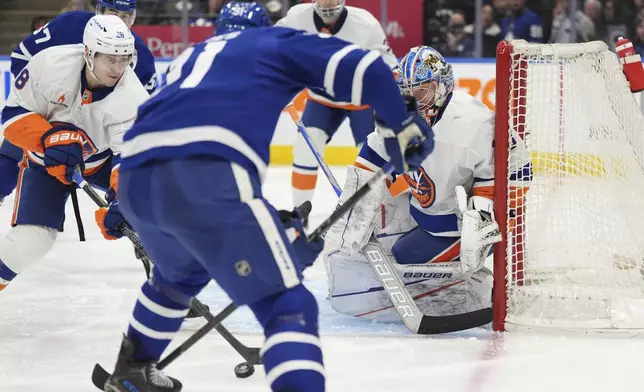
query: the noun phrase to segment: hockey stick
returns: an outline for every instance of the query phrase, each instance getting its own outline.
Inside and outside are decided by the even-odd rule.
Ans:
[[[146,274],[146,276],[149,280],[151,267],[149,259],[139,238],[127,223],[123,223],[118,229],[134,244],[135,248],[146,256],[141,258]],[[107,208],[108,204],[91,186],[83,177],[79,171],[74,171],[73,178],[74,182],[78,185],[79,188],[83,189],[96,205],[102,208]]]
[[[84,243],[85,240],[85,235],[83,223],[80,211],[77,193],[75,186],[71,190],[71,197],[75,218],[77,223],[77,227],[79,235],[79,240]]]
[[[203,326],[178,347],[169,354],[162,360],[158,362],[157,369],[162,370],[175,360],[202,338],[212,330],[212,325],[220,325],[223,320],[236,310],[236,305],[231,303],[213,318],[213,319]],[[111,375],[100,364],[95,364],[92,374],[92,383],[102,391],[107,380]],[[258,351],[256,355],[259,355],[259,349]]]
[[[342,191],[340,186],[328,166],[324,161],[316,147],[313,143],[309,136],[305,126],[299,116],[295,107],[291,104],[286,107],[286,111],[288,112],[308,146],[321,168],[338,197],[339,197]]]
[[[411,296],[376,237],[373,233],[369,242],[362,251],[367,257],[374,272],[383,287],[389,295],[393,305],[398,312],[406,326],[413,332],[420,334],[438,334],[464,330],[488,324],[492,321],[492,309],[488,308],[461,314],[449,316],[428,316],[422,313]],[[364,191],[363,195],[369,191],[371,185],[382,180],[393,171],[393,167],[389,164],[388,168],[375,175],[344,204],[332,214],[341,216],[352,207],[355,202],[349,207],[343,208],[348,205],[352,198],[369,186],[369,189]],[[309,237],[322,236],[335,222],[333,222],[321,232],[322,225]]]
[[[349,198],[344,204],[338,206],[334,212],[315,230],[311,234],[306,237],[310,240],[317,240],[350,209],[365,195],[369,192],[375,183],[382,180],[393,171],[393,166],[389,165],[385,165],[383,169],[378,172]],[[237,308],[234,304],[230,304],[227,308],[211,319],[181,345],[160,362],[158,365],[164,364],[159,369],[166,367],[180,356],[190,347],[206,335],[213,329],[221,326],[221,322],[231,313]],[[261,356],[258,349],[253,348],[246,351],[246,356],[242,355],[247,362],[235,366],[235,375],[240,378],[244,378],[248,377],[254,373],[254,369],[253,365],[261,364]],[[110,375],[100,364],[96,364],[93,371],[92,377],[92,381],[95,386],[102,390],[106,382]],[[147,254],[143,253],[143,257],[147,257]]]
[[[420,334],[440,334],[464,330],[488,324],[492,321],[492,309],[488,307],[476,311],[448,316],[428,316],[422,313],[405,287],[404,283],[394,268],[386,253],[373,234],[368,243],[362,250],[382,286],[387,292],[395,308],[400,315],[405,325],[413,332]]]
[[[256,364],[261,364],[261,358],[259,354],[259,348],[250,348],[246,346],[237,339],[224,327],[216,319],[204,304],[196,298],[193,298],[190,309],[205,318],[208,322],[212,324],[210,329],[216,329],[229,344],[243,357],[246,362],[239,365],[240,366],[250,365],[250,373],[246,377],[250,376],[254,370],[252,366]],[[126,237],[131,240],[139,254],[145,269],[147,278],[149,279],[150,273],[151,260],[138,237],[128,224],[124,223],[118,228]],[[73,177],[74,182],[78,184],[99,207],[107,208],[108,204],[101,197],[82,176],[79,171],[75,171]],[[236,307],[236,305],[232,304],[228,306]]]

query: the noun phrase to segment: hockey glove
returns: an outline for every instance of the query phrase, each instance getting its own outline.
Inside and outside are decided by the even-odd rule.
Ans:
[[[72,177],[76,167],[80,167],[81,171],[84,171],[83,148],[83,136],[80,129],[71,124],[66,124],[62,123],[54,126],[43,135],[41,139],[41,143],[44,149],[44,162],[47,172],[64,184],[71,184],[73,181]]]
[[[106,195],[106,199],[109,205],[107,208],[101,208],[95,211],[95,218],[96,222],[99,227],[104,238],[108,240],[114,240],[122,237],[123,235],[119,228],[127,221],[120,212],[118,199],[116,197],[116,193],[113,188],[110,188]]]
[[[311,209],[310,202],[307,202],[292,211],[280,210],[279,215],[281,221],[287,234],[287,236],[293,247],[300,263],[303,268],[311,267],[324,247],[324,239],[309,242],[306,236],[302,222],[307,219]]]
[[[434,149],[434,135],[432,130],[423,117],[418,114],[416,106],[416,99],[412,97],[403,96],[407,105],[409,117],[405,120],[401,126],[401,131],[397,133],[392,129],[385,126],[376,119],[377,131],[383,139],[385,148],[396,173],[401,174],[410,171],[409,163],[406,159],[406,153],[409,147],[415,147],[417,150],[408,157],[413,158],[413,164],[417,169],[424,158]]]
[[[485,260],[494,244],[501,241],[502,237],[497,223],[493,218],[490,199],[483,198],[482,202],[478,207],[475,200],[476,196],[472,197],[468,207],[467,198],[467,194],[462,186],[457,186],[455,190],[459,210],[462,215],[461,238],[460,265],[462,273],[473,273],[479,271],[484,265]]]

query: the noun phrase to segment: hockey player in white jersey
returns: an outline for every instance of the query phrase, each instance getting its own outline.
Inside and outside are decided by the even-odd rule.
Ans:
[[[393,67],[397,65],[397,60],[388,45],[386,35],[378,20],[366,10],[345,5],[345,0],[313,0],[312,4],[300,4],[291,8],[286,16],[275,24],[278,26],[289,27],[316,33],[326,33],[355,44],[360,48],[373,50],[381,54],[386,63]],[[329,142],[343,121],[348,117],[356,145],[360,145],[374,128],[373,111],[366,106],[355,105],[350,102],[332,102],[317,94],[308,91],[308,99],[302,120],[312,141],[319,152],[323,154],[325,145]],[[294,147],[294,159],[292,172],[293,205],[297,206],[312,199],[317,181],[318,164],[302,136],[298,134]]]
[[[397,71],[402,93],[416,97],[422,114],[435,131],[435,148],[416,172],[398,173],[397,182],[392,178],[358,204],[345,219],[338,222],[326,236],[327,250],[325,255],[332,307],[338,312],[379,321],[400,322],[400,318],[360,249],[364,247],[374,231],[422,312],[432,316],[446,316],[490,307],[492,280],[490,271],[483,265],[492,245],[500,240],[499,228],[493,218],[494,178],[494,113],[476,99],[464,92],[454,90],[454,78],[452,68],[436,50],[426,46],[414,48],[403,58]],[[384,149],[383,139],[375,132],[369,135],[348,175],[341,203],[389,159]]]
[[[53,245],[64,220],[65,204],[72,188],[72,173],[79,167],[88,181],[105,190],[114,197],[116,193],[120,149],[123,135],[135,119],[138,106],[144,102],[149,95],[129,65],[134,51],[134,39],[127,25],[115,15],[96,15],[85,26],[83,44],[65,45],[48,48],[35,55],[14,81],[9,98],[2,113],[4,138],[26,151],[21,164],[11,229],[6,238],[0,240],[0,291],[29,266],[43,258]],[[116,207],[97,211],[97,221],[105,237],[117,237],[116,227],[123,221],[116,202]]]

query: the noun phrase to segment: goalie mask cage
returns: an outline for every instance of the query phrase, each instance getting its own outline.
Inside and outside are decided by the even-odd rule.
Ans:
[[[641,333],[644,329],[644,270],[642,264],[644,253],[644,118],[623,74],[617,57],[602,41],[579,44],[530,44],[524,41],[503,41],[497,47],[495,169],[496,185],[495,214],[503,235],[503,241],[496,245],[494,257],[494,330],[508,330],[544,328],[561,330]]]

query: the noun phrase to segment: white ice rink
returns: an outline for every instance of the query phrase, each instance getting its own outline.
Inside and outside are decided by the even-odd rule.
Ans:
[[[326,280],[323,264],[319,262],[306,273],[306,285],[315,293],[321,308],[320,320],[328,389],[335,392],[376,391],[542,392],[641,391],[644,380],[644,338],[619,338],[508,333],[496,335],[483,329],[432,337],[413,336],[402,325],[379,325],[334,313],[326,301]],[[145,278],[142,266],[133,256],[132,247],[126,239],[110,242],[103,240],[94,223],[94,204],[80,192],[88,242],[79,242],[70,202],[68,208],[66,229],[53,249],[42,262],[26,271],[0,294],[0,392],[70,392],[95,390],[89,379],[94,363],[99,362],[111,370],[139,288]],[[236,379],[232,369],[242,358],[214,331],[166,369],[168,373],[182,381],[186,392],[268,391],[260,365],[252,378]],[[265,196],[278,208],[291,208],[289,168],[271,168],[264,188]],[[245,343],[259,346],[262,341],[260,330],[247,310],[241,308],[226,321],[225,325]],[[313,205],[312,228],[326,218],[335,205],[336,197],[322,176]],[[214,284],[199,296],[215,313],[229,303],[226,296]],[[13,201],[11,196],[0,209],[0,235],[7,233]],[[182,341],[202,323],[188,320],[178,338]],[[344,168],[333,168],[341,183],[344,179]]]

